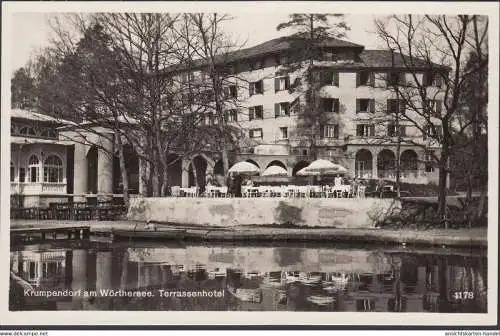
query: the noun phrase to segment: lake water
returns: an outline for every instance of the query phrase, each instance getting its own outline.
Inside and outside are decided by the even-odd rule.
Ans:
[[[33,291],[11,290],[10,303],[11,310],[130,310],[153,311],[175,310],[224,311],[232,310],[253,311],[346,311],[487,313],[487,262],[485,252],[442,249],[415,250],[398,247],[351,247],[335,244],[331,246],[288,244],[281,246],[188,245],[127,242],[111,244],[81,243],[77,246],[63,243],[25,246],[11,250],[11,269],[32,285]]]

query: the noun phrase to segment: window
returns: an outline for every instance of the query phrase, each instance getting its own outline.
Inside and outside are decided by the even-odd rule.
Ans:
[[[290,103],[286,102],[282,103],[279,103],[275,104],[275,118],[282,116],[289,116],[290,114]]]
[[[275,78],[275,92],[277,92],[287,90],[290,88],[290,80],[288,76],[282,76],[284,77],[279,77]]]
[[[320,71],[320,81],[321,85],[330,85],[338,87],[339,85],[339,72],[331,70],[327,69],[329,70],[324,70]]]
[[[275,59],[276,64],[279,65],[287,64],[289,61],[288,57],[286,55],[282,55],[280,56],[276,56]]]
[[[393,72],[389,72],[387,75],[387,86],[391,86],[400,85],[404,83],[404,73],[402,72],[395,71]]]
[[[357,83],[356,85],[357,87],[362,86],[374,86],[375,84],[375,77],[373,72],[367,71],[361,71],[357,73]]]
[[[323,55],[322,59],[325,61],[337,61],[338,59],[337,53],[330,51],[326,51],[328,52],[324,52]]]
[[[374,136],[375,130],[375,129],[374,125],[366,124],[360,124],[356,125],[356,136],[363,137],[367,137]]]
[[[249,85],[249,95],[251,96],[257,94],[263,94],[263,81],[262,80],[255,82],[251,82]]]
[[[15,178],[15,167],[12,161],[10,163],[10,182],[14,182]]]
[[[226,87],[224,87],[224,94],[226,98],[237,98],[237,86],[235,85],[230,85]]]
[[[423,132],[422,136],[424,141],[428,138],[434,139],[440,141],[442,138],[443,133],[442,126],[440,125],[434,125],[428,124],[423,127]]]
[[[49,155],[51,156],[48,156],[44,163],[44,182],[62,182],[63,180],[63,167],[61,159],[57,156],[53,155]]]
[[[435,152],[431,150],[427,150],[425,154],[425,172],[433,172],[435,171],[434,162],[434,154]]]
[[[428,86],[432,86],[441,87],[443,82],[442,79],[441,75],[435,72],[427,72],[423,74],[423,86],[428,87]]]
[[[336,124],[326,124],[328,125],[324,125],[323,124],[321,137],[324,138],[331,138],[338,139],[339,137],[339,126]]]
[[[226,113],[225,117],[227,122],[237,122],[237,110],[235,109],[231,109],[233,110],[226,111]]]
[[[249,120],[259,119],[263,119],[263,106],[261,105],[257,106],[251,107],[249,109]]]
[[[339,99],[337,98],[321,98],[320,103],[322,112],[330,112],[339,113],[340,107]]]
[[[28,164],[29,178],[29,182],[39,182],[39,160],[36,155],[32,155],[29,159]]]
[[[440,116],[442,112],[442,108],[443,102],[440,100],[432,100],[428,99],[426,103],[427,108],[429,109],[429,113],[438,115]]]
[[[357,99],[356,102],[356,113],[374,113],[375,111],[375,100],[373,99]]]
[[[263,68],[264,64],[265,63],[261,60],[257,60],[253,62],[250,65],[250,70],[254,70]]]
[[[388,99],[387,102],[387,113],[390,114],[397,114],[398,112],[398,106],[399,108],[399,113],[404,113],[405,111],[405,105],[404,101],[399,101],[396,99]]]
[[[256,129],[250,129],[249,134],[250,138],[263,138],[263,135],[262,128],[258,128]]]
[[[406,126],[404,125],[399,125],[399,135],[398,132],[397,132],[395,123],[390,123],[387,128],[387,134],[389,137],[400,136],[405,137],[406,135]]]
[[[43,137],[52,138],[56,138],[57,136],[56,131],[54,129],[50,128],[43,128],[41,132],[41,136]]]
[[[286,127],[280,127],[280,138],[283,139],[288,139],[288,128]]]
[[[33,127],[32,127],[25,126],[20,129],[19,133],[23,135],[28,135],[35,136],[36,134],[36,133]]]
[[[19,182],[25,182],[26,171],[24,167],[20,168],[19,169]]]

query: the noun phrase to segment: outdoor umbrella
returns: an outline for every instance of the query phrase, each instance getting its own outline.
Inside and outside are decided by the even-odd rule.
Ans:
[[[296,175],[303,176],[316,176],[320,174],[319,172],[311,172],[306,170],[307,167],[300,169],[296,174]]]
[[[255,165],[251,163],[244,161],[235,164],[227,171],[241,174],[245,174],[250,175],[259,174],[259,168]]]
[[[310,173],[318,173],[323,175],[327,174],[346,173],[347,169],[342,166],[338,164],[336,164],[328,160],[320,159],[314,161],[309,165],[303,169],[305,172]]]
[[[287,170],[279,166],[271,166],[267,168],[266,168],[264,172],[263,171],[262,176],[286,176],[288,175]]]

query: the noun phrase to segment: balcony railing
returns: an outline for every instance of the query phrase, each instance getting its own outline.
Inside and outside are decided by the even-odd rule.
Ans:
[[[35,183],[28,182],[24,182],[20,183],[16,182],[11,182],[11,194],[36,195],[44,194],[44,195],[67,194],[66,183],[64,182],[60,183],[46,182],[33,182]]]

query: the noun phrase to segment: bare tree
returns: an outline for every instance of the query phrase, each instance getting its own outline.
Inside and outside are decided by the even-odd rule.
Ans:
[[[480,27],[476,24],[478,17],[466,15],[452,16],[434,16],[394,15],[384,19],[376,20],[377,33],[389,49],[393,49],[398,53],[401,70],[410,76],[410,80],[403,81],[392,87],[404,104],[404,110],[399,110],[401,119],[408,122],[425,136],[435,142],[439,143],[440,153],[434,157],[439,167],[439,182],[438,215],[444,217],[446,209],[446,187],[450,169],[449,164],[450,156],[461,144],[456,143],[457,136],[464,133],[472,125],[469,123],[460,125],[456,121],[461,112],[461,98],[464,93],[464,85],[472,74],[486,66],[485,60],[466,70],[465,65],[468,54],[472,49],[483,49],[486,42],[487,24]],[[401,81],[400,74],[386,79],[390,82],[391,80]],[[427,145],[412,140],[411,142],[423,146]]]

